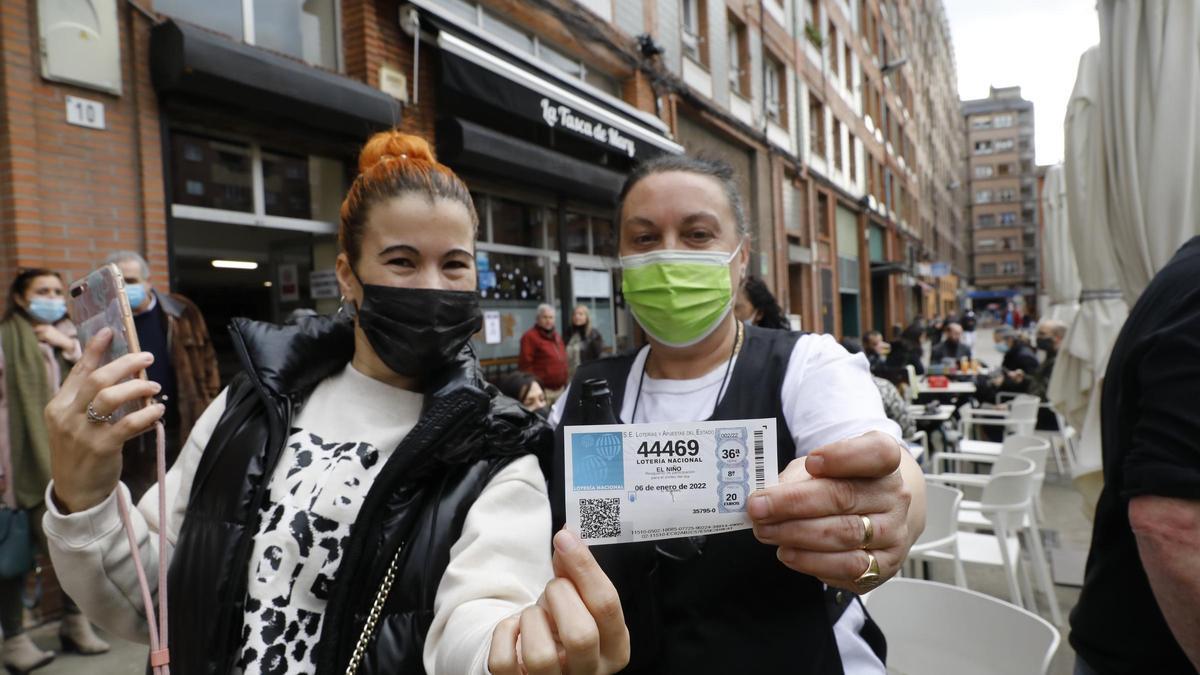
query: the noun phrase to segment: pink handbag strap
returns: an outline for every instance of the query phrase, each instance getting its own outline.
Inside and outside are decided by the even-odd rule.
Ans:
[[[157,626],[155,609],[139,551],[127,502],[123,491],[118,490],[118,506],[133,558],[142,595],[149,631],[150,652],[149,657],[154,675],[169,675],[167,571],[170,563],[166,558],[166,534],[167,524],[166,491],[165,428],[159,421],[155,424],[156,442],[156,457],[158,488],[158,540],[159,549]]]

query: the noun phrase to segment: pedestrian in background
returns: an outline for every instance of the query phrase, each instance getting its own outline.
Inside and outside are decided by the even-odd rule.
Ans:
[[[50,447],[42,410],[58,390],[70,366],[80,358],[82,351],[67,313],[63,279],[54,271],[36,268],[19,272],[9,288],[6,311],[0,323],[0,467],[4,471],[0,483],[5,507],[27,511],[31,532],[39,548],[48,555],[45,537],[41,524],[46,490],[51,478]],[[56,657],[54,652],[40,650],[24,632],[22,596],[27,575],[0,580],[0,626],[5,634],[1,661],[11,672],[26,673],[46,665]],[[63,650],[95,655],[108,651],[109,645],[99,638],[70,597],[63,594],[66,614],[59,631]]]
[[[554,307],[548,304],[540,304],[537,309],[536,323],[521,337],[518,368],[535,376],[545,386],[548,399],[552,402],[557,399],[568,382],[569,367],[565,345],[562,338],[556,329],[556,313]]]
[[[593,326],[589,308],[585,305],[581,304],[576,306],[573,312],[571,327],[566,346],[569,373],[568,378],[573,375],[579,365],[593,361],[602,357],[604,352],[603,338],[599,331]]]
[[[743,282],[735,302],[734,314],[737,319],[758,327],[770,329],[790,330],[791,326],[776,298],[764,282],[759,278],[750,276]]]
[[[115,264],[122,273],[141,350],[154,354],[154,361],[146,370],[147,379],[162,386],[159,398],[166,407],[164,419],[168,468],[173,464],[197,420],[220,391],[220,379],[215,351],[204,319],[198,307],[183,295],[156,291],[149,265],[141,255],[133,251],[118,251],[109,255],[104,262]],[[147,434],[129,440],[123,451],[124,464],[122,476],[135,501],[155,482],[155,435]]]

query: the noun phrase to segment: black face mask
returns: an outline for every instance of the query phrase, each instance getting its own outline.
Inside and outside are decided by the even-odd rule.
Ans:
[[[359,325],[380,360],[397,374],[412,377],[422,377],[447,365],[456,357],[463,347],[483,326],[477,292],[407,288],[362,284],[363,300],[357,311]]]
[[[1055,350],[1054,342],[1052,338],[1036,338],[1036,344],[1037,348],[1047,352],[1051,352]]]

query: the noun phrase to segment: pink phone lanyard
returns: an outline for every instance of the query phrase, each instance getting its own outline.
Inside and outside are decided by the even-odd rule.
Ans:
[[[166,531],[167,527],[166,490],[165,430],[161,421],[155,425],[158,492],[158,537],[159,543],[157,627],[154,605],[139,552],[129,508],[123,491],[118,489],[118,506],[136,569],[149,629],[149,661],[155,675],[169,675],[167,573],[169,562],[166,558]]]

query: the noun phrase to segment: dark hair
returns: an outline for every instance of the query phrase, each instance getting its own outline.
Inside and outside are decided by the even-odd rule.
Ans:
[[[478,227],[478,218],[469,190],[463,181],[449,168],[437,161],[427,141],[421,137],[394,130],[375,133],[362,148],[359,159],[359,173],[352,184],[342,204],[340,213],[339,244],[354,264],[359,258],[364,225],[370,208],[378,202],[412,192],[423,194],[432,202],[436,199],[446,199],[463,204],[467,209],[474,227]]]
[[[881,332],[877,330],[872,330],[865,333],[862,337],[862,343],[865,344],[868,338],[877,337],[882,340],[883,336]]]
[[[765,328],[774,329],[790,330],[790,323],[784,315],[782,310],[775,297],[763,281],[757,277],[747,276],[743,284],[747,296],[755,310],[762,315],[755,325]]]
[[[914,321],[900,334],[900,341],[909,347],[915,349],[920,349],[920,338],[924,335],[926,328],[925,324],[920,321]]]
[[[680,172],[696,174],[711,177],[719,183],[724,192],[734,216],[738,234],[742,236],[749,236],[749,228],[742,197],[734,180],[735,172],[731,165],[721,159],[713,157],[678,155],[662,155],[638,164],[627,177],[620,191],[617,202],[618,231],[620,224],[620,218],[628,194],[637,183],[652,175],[669,172]]]
[[[23,296],[36,278],[47,276],[53,276],[62,281],[62,276],[57,272],[44,268],[27,268],[18,272],[10,286],[7,298],[7,306],[2,319],[6,320],[12,317],[18,311],[24,312],[17,300]]]
[[[513,371],[502,376],[496,383],[497,388],[505,395],[515,400],[519,403],[523,403],[533,384],[541,385],[540,381],[533,375],[523,371]]]

